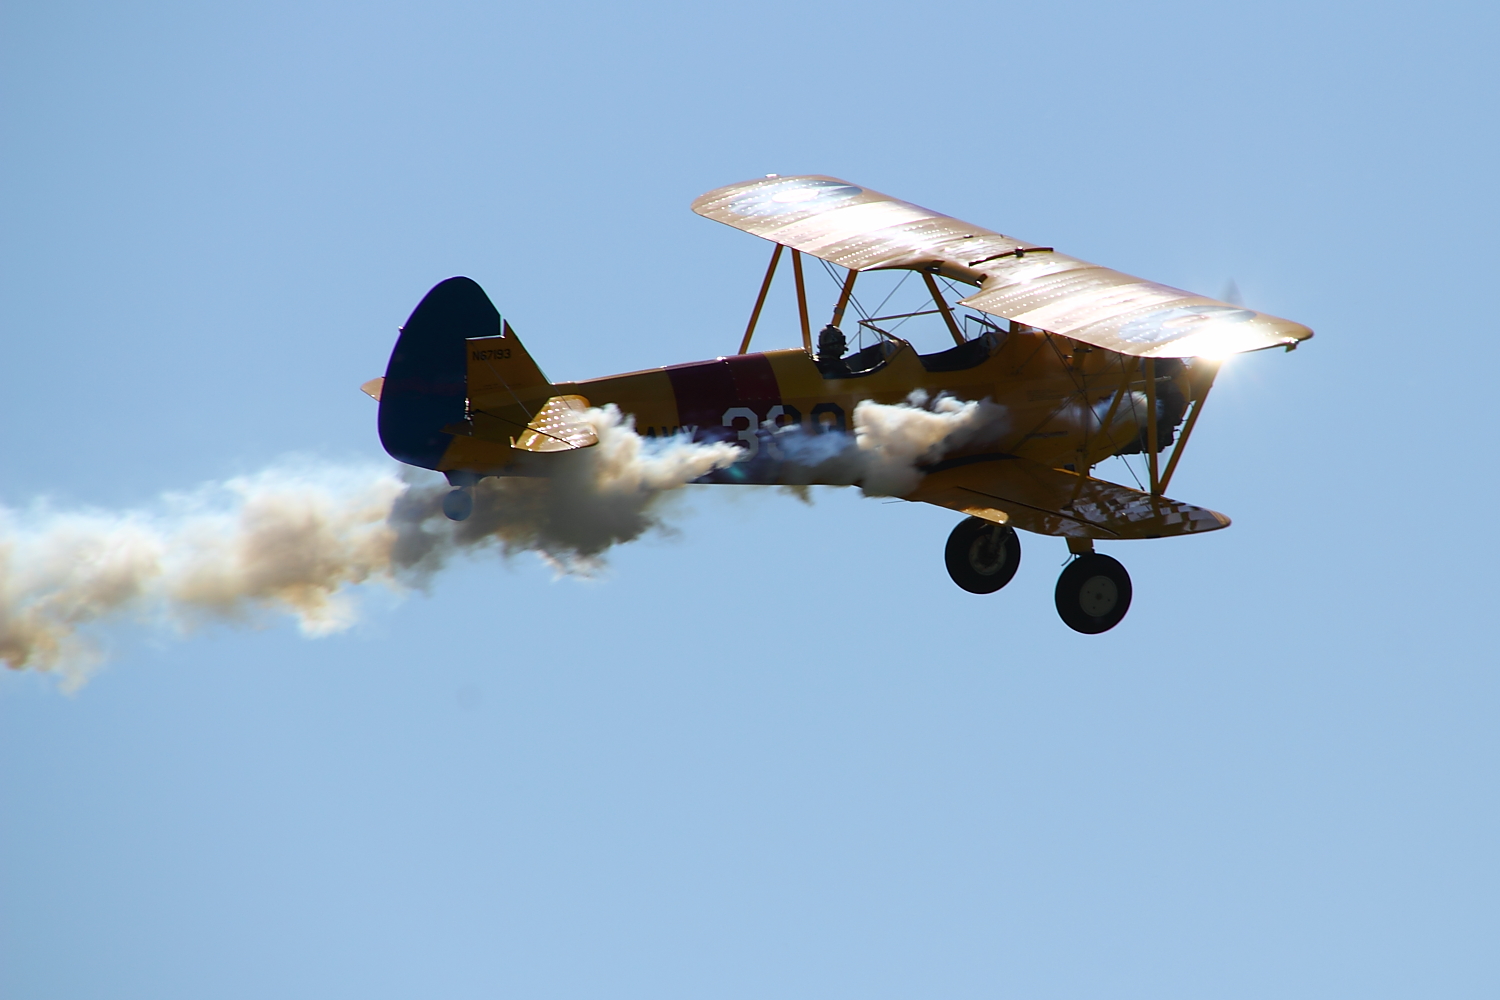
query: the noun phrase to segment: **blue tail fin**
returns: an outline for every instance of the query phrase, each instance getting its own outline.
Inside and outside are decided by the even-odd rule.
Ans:
[[[466,339],[498,336],[501,332],[501,317],[481,287],[467,277],[453,277],[438,284],[423,298],[402,329],[391,356],[381,391],[378,424],[381,441],[388,454],[406,464],[432,469],[437,467],[453,436],[441,430],[466,418]]]

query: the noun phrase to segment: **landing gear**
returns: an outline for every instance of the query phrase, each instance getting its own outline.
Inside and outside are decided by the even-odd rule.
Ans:
[[[1115,559],[1098,553],[1086,552],[1067,565],[1058,579],[1055,592],[1056,607],[1063,622],[1076,631],[1086,634],[1096,634],[1108,631],[1124,618],[1130,606],[1132,595],[1131,581],[1124,567]]]
[[[451,521],[462,521],[468,518],[472,512],[474,504],[472,494],[468,488],[461,488],[453,490],[443,498],[442,505],[443,512]]]
[[[956,584],[970,593],[987,594],[998,591],[1014,577],[1020,562],[1021,550],[1019,539],[1013,528],[970,516],[954,528],[948,540],[945,551],[947,569]]]
[[[1119,624],[1128,611],[1132,600],[1132,585],[1127,571],[1116,559],[1094,552],[1092,540],[1085,538],[1068,538],[1069,548],[1077,558],[1067,565],[1057,581],[1055,596],[1057,610],[1064,623],[1079,633],[1092,634],[1104,633]],[[951,577],[960,588],[975,594],[995,593],[1012,580],[1020,564],[1021,552],[1019,537],[1013,528],[970,516],[952,530],[945,549],[945,562]]]
[[[474,505],[472,489],[484,476],[471,470],[446,470],[445,474],[452,491],[443,498],[442,505],[443,512],[451,521],[464,521],[471,515]]]

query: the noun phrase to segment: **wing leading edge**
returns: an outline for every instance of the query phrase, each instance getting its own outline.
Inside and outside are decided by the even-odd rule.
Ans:
[[[980,287],[961,303],[971,308],[1121,353],[1141,357],[1218,357],[1276,346],[1291,347],[1313,335],[1300,324],[1108,269],[931,211],[829,176],[807,176],[769,177],[716,189],[693,201],[695,213],[853,270],[904,268],[929,271]]]

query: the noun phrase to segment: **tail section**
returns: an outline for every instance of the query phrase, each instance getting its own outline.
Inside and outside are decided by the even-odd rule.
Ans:
[[[438,284],[420,302],[399,334],[379,394],[380,406],[378,424],[381,441],[388,453],[401,462],[430,469],[438,468],[454,436],[443,428],[463,422],[468,415],[470,397],[530,389],[529,395],[546,394],[547,381],[478,284],[466,277],[453,277]],[[480,381],[470,386],[471,376]]]
[[[550,383],[516,336],[508,322],[501,321],[501,335],[468,340],[466,350],[466,377],[470,401],[498,397],[498,406],[512,405],[521,398],[536,396],[539,389],[550,389]]]

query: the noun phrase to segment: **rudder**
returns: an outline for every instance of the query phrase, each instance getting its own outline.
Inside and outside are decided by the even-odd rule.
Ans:
[[[379,434],[386,451],[400,462],[430,469],[437,468],[453,437],[441,429],[466,420],[470,392],[467,381],[473,363],[467,342],[484,341],[488,350],[505,350],[503,373],[507,380],[538,380],[546,386],[546,379],[509,329],[482,288],[468,277],[452,277],[433,287],[417,306],[402,329],[392,353],[380,393]]]
[[[502,319],[500,335],[468,340],[466,350],[466,380],[468,395],[473,402],[492,396],[500,396],[502,406],[527,396],[535,396],[538,389],[550,389],[550,383],[516,336],[509,323]]]

